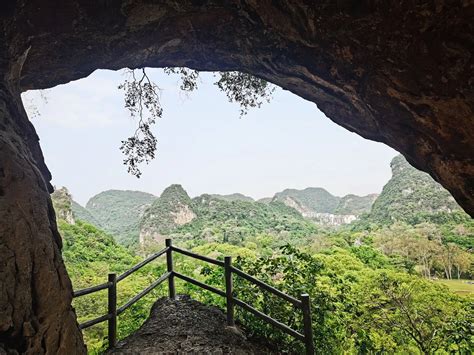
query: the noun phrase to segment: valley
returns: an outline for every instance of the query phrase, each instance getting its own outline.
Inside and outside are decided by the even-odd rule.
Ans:
[[[323,353],[359,353],[364,349],[369,352],[410,353],[418,354],[429,353],[465,352],[473,346],[469,330],[474,294],[473,276],[474,222],[455,202],[449,193],[427,175],[411,167],[402,156],[396,156],[391,163],[392,177],[380,193],[363,196],[350,195],[337,197],[320,187],[284,190],[269,198],[257,201],[240,193],[229,195],[205,194],[191,198],[182,185],[174,184],[165,189],[159,197],[144,192],[109,190],[92,197],[84,208],[76,203],[66,188],[57,189],[52,196],[60,231],[63,239],[63,256],[75,289],[104,282],[108,272],[122,272],[147,256],[163,248],[165,238],[172,238],[174,244],[199,254],[221,259],[225,256],[233,256],[242,270],[295,297],[304,292],[309,293],[312,301],[315,342]],[[239,297],[276,318],[283,319],[298,329],[303,321],[295,316],[292,308],[265,294],[258,293],[249,283],[237,282],[235,286]],[[269,339],[282,351],[301,350],[290,338],[242,311],[236,317],[252,335]],[[129,335],[146,319],[151,305],[157,298],[166,294],[166,288],[160,288],[152,292],[123,315],[119,323],[119,339]],[[119,287],[119,304],[146,287],[166,269],[162,261],[156,261]],[[177,257],[174,266],[183,273],[217,287],[222,284],[222,272],[184,257]],[[80,320],[87,320],[106,308],[106,295],[99,293],[73,301]],[[90,353],[101,353],[105,348],[106,326],[101,324],[84,331]],[[204,303],[224,307],[224,300],[186,284],[177,282],[178,293],[184,293]]]

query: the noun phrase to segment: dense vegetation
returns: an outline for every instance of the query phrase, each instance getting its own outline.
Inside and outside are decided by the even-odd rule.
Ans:
[[[405,256],[403,251],[386,254],[382,251],[392,244],[390,240],[384,242],[383,234],[378,232],[364,237],[365,244],[354,246],[354,241],[360,237],[356,232],[327,233],[322,237],[328,244],[324,246],[314,244],[299,247],[283,246],[279,250],[268,246],[276,243],[275,236],[269,235],[260,244],[249,242],[243,247],[221,242],[185,241],[181,245],[203,255],[219,258],[229,254],[235,257],[237,265],[247,272],[297,298],[303,292],[309,293],[312,300],[314,333],[318,351],[323,354],[368,352],[425,353],[467,352],[473,345],[470,324],[472,302],[453,293],[440,282],[427,279],[419,267],[424,260],[414,255]],[[104,282],[108,271],[122,272],[140,260],[123,247],[115,243],[112,237],[81,221],[72,226],[60,221],[61,232],[65,240],[64,258],[76,289]],[[236,296],[297,329],[301,329],[301,317],[290,305],[236,278]],[[283,349],[302,351],[302,345],[243,311],[237,311],[237,317],[251,335],[266,337]],[[162,262],[158,262],[119,285],[119,305],[123,303],[148,285],[165,271]],[[220,288],[224,287],[222,271],[191,259],[176,257],[175,269]],[[165,295],[166,290],[164,286],[120,317],[119,337],[124,337],[145,320],[152,302],[156,297]],[[81,322],[106,312],[106,294],[97,293],[74,301]],[[188,284],[178,282],[178,292],[189,294],[199,300],[224,307],[223,299]],[[98,325],[85,332],[90,351],[99,351],[106,343],[106,325]],[[397,235],[405,240],[411,237],[400,233],[411,232],[395,226]],[[471,258],[469,269],[464,271],[463,277],[472,277]],[[412,249],[418,248],[409,244]]]
[[[388,258],[371,248],[354,249],[350,248],[331,248],[319,253],[302,252],[292,247],[286,246],[279,255],[254,258],[240,258],[238,263],[241,268],[260,279],[296,297],[305,292],[310,294],[312,300],[313,320],[316,347],[321,354],[358,353],[399,353],[468,352],[473,345],[470,333],[471,302],[453,294],[444,286],[398,270]],[[237,278],[236,287],[237,296],[278,319],[283,320],[296,329],[302,329],[302,319],[293,307],[279,299],[258,290]],[[245,312],[239,312],[240,320],[257,335],[264,336],[286,349],[303,353],[302,344],[258,321]],[[217,285],[222,278],[221,272],[209,272],[206,281]]]
[[[370,211],[372,205],[378,196],[377,194],[371,194],[364,196],[359,196],[350,194],[345,196],[340,199],[336,208],[333,212],[334,214],[345,215],[351,214],[359,216]]]
[[[309,214],[322,213],[327,213],[341,215],[360,215],[369,212],[377,194],[372,194],[365,196],[359,196],[351,194],[340,197],[333,195],[323,188],[315,188],[311,187],[303,190],[287,189],[274,195],[273,200],[287,202],[290,198],[298,207],[296,208]]]
[[[462,211],[448,191],[444,189],[441,185],[435,182],[429,175],[414,168],[410,165],[403,156],[399,155],[391,161],[392,177],[384,187],[382,192],[373,205],[370,214],[370,220],[377,223],[388,224],[398,221],[404,221],[410,223],[418,223],[434,214],[446,215],[453,211]]]
[[[309,210],[313,212],[320,213],[332,213],[336,208],[338,204],[340,198],[333,195],[326,190],[322,188],[307,188],[303,190],[288,189],[276,194],[274,199],[281,201],[283,201],[288,197],[293,199],[303,206]]]
[[[114,272],[118,274],[122,273],[141,260],[124,247],[116,243],[113,237],[91,225],[78,220],[73,226],[60,219],[58,224],[63,240],[63,256],[75,290],[81,289],[106,282],[108,273]],[[164,267],[154,264],[146,267],[118,284],[118,305],[123,304],[149,285],[159,275],[164,271]],[[142,301],[136,304],[119,319],[118,336],[123,338],[138,328],[145,319],[154,300],[159,296],[166,294],[162,289],[153,292]],[[73,305],[81,323],[107,313],[107,291],[103,290],[89,295],[74,299]],[[99,353],[105,349],[107,336],[107,323],[101,323],[83,331],[85,340],[91,353]]]
[[[240,193],[234,193],[232,194],[225,195],[217,194],[212,194],[211,196],[217,199],[220,199],[228,201],[253,201],[255,200],[251,197],[244,195]]]
[[[98,220],[92,213],[92,212],[87,209],[83,207],[73,200],[71,202],[71,207],[73,215],[75,219],[83,221],[100,228],[104,228],[100,222]]]
[[[270,248],[290,242],[300,245],[304,244],[320,229],[316,225],[306,220],[295,210],[279,202],[273,202],[266,204],[256,202],[238,201],[227,201],[213,198],[208,195],[203,195],[193,200],[193,204],[197,217],[191,222],[175,229],[172,234],[173,238],[182,241],[190,241],[189,245],[201,244],[205,242],[211,242],[228,243],[234,245],[247,245],[251,242],[259,246],[267,240],[271,242]]]
[[[106,207],[101,213],[113,213],[112,220],[122,217],[128,221],[127,204],[133,205],[132,223],[121,221],[123,228],[133,226],[135,234],[147,232],[149,239],[138,247],[125,247],[119,244],[123,240],[82,221],[80,216],[104,223],[105,219],[92,214],[89,208],[80,215],[74,212],[75,224],[60,219],[59,225],[64,241],[63,255],[75,289],[105,282],[108,272],[123,272],[148,254],[163,247],[163,238],[171,236],[176,244],[200,254],[220,259],[227,255],[233,255],[236,265],[248,273],[295,297],[306,291],[311,296],[316,350],[322,354],[355,354],[378,353],[415,354],[468,354],[474,347],[474,336],[472,327],[474,291],[473,277],[474,220],[459,209],[450,196],[425,174],[418,172],[399,156],[392,161],[393,176],[373,205],[372,211],[350,225],[331,228],[317,225],[277,198],[259,203],[238,195],[224,196],[204,195],[191,199],[180,185],[171,185],[158,199],[143,195],[144,201],[124,202],[112,192],[112,201],[120,211]],[[298,312],[283,301],[260,291],[245,281],[235,278],[236,294],[239,298],[296,329],[301,330],[302,321]],[[250,335],[268,339],[282,350],[301,353],[303,345],[247,313],[239,310],[236,317]],[[122,304],[159,277],[164,271],[163,261],[158,260],[119,284],[119,304]],[[166,294],[166,287],[161,286],[122,315],[119,322],[119,338],[128,335],[144,321],[154,300]],[[174,264],[177,270],[219,288],[223,287],[223,271],[188,258],[176,256]],[[101,292],[74,301],[80,322],[106,313],[106,294]],[[106,343],[106,325],[100,324],[84,332],[90,352],[102,352]],[[187,293],[200,301],[224,307],[224,299],[187,284],[177,281],[178,293]],[[74,207],[67,190],[53,196],[58,218],[69,218]],[[326,200],[334,208],[350,205],[351,210],[361,207],[359,199],[348,195],[335,203]],[[310,193],[303,198],[290,189],[293,198],[300,198],[302,203],[311,204],[326,193],[310,188]],[[149,206],[144,213],[136,211],[150,199]],[[109,221],[112,225],[119,229],[120,224]]]
[[[124,245],[130,245],[137,242],[139,233],[139,221],[145,211],[153,202],[157,197],[148,193],[137,191],[129,191],[109,190],[100,193],[89,200],[86,205],[86,209],[90,212],[99,223],[104,230],[114,235],[118,242]]]

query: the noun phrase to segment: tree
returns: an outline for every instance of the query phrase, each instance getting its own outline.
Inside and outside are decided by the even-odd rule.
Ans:
[[[358,319],[359,325],[371,328],[369,337],[376,338],[382,337],[386,334],[390,334],[392,341],[405,346],[411,342],[415,344],[423,354],[431,354],[440,349],[447,351],[456,349],[460,352],[467,351],[472,346],[468,329],[470,313],[469,304],[460,297],[450,293],[443,287],[432,282],[404,274],[383,271],[367,285],[360,289],[360,304],[362,308],[362,317]]]
[[[457,257],[461,250],[458,246],[453,243],[448,243],[438,249],[438,259],[441,266],[443,267],[445,275],[447,279],[452,279],[452,272],[455,261]]]
[[[472,255],[469,253],[461,250],[454,256],[453,263],[456,268],[457,272],[457,278],[459,279],[461,278],[461,274],[468,272],[470,270],[472,263]]]

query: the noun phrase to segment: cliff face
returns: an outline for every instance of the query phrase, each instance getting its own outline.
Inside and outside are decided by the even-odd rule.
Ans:
[[[0,339],[8,348],[35,353],[82,352],[81,337],[70,305],[71,289],[60,255],[61,246],[49,195],[51,176],[44,162],[36,133],[26,117],[20,98],[21,90],[50,87],[86,76],[98,68],[186,66],[201,70],[242,70],[270,81],[316,104],[330,118],[347,129],[369,139],[383,142],[403,153],[415,167],[428,172],[450,192],[467,212],[474,216],[474,92],[473,88],[474,6],[470,1],[415,2],[411,1],[312,1],[306,0],[274,1],[237,0],[224,2],[210,1],[142,1],[17,0],[0,4],[0,257],[5,266],[0,271]]]

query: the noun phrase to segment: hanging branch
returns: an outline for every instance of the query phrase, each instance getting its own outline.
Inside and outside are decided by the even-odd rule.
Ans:
[[[128,172],[138,178],[142,175],[138,165],[144,162],[149,163],[155,156],[157,141],[150,128],[155,123],[157,119],[161,118],[163,113],[159,98],[159,89],[157,85],[150,80],[144,68],[141,68],[141,76],[138,80],[135,74],[135,70],[131,70],[129,74],[132,80],[125,80],[118,88],[125,91],[125,108],[128,109],[133,118],[138,118],[138,127],[132,136],[122,142],[120,149],[126,157],[123,162],[127,167]]]
[[[148,76],[144,68],[141,68],[141,75],[137,77],[134,69],[128,72],[130,78],[117,87],[125,92],[125,108],[129,110],[132,118],[138,118],[138,127],[133,136],[123,141],[120,149],[126,157],[123,162],[127,167],[128,172],[137,177],[141,177],[141,172],[138,166],[144,162],[148,164],[155,157],[157,141],[150,128],[164,114],[159,98],[159,88]],[[214,83],[225,93],[229,101],[240,105],[240,117],[246,115],[250,108],[259,107],[264,103],[271,100],[275,87],[264,80],[242,72],[220,72],[218,81]],[[180,75],[181,82],[180,87],[181,91],[191,92],[198,88],[199,71],[181,67],[174,68],[164,68],[164,72],[169,75],[174,74]]]
[[[181,79],[180,90],[190,92],[195,90],[198,88],[197,81],[199,77],[199,71],[186,68],[182,67],[169,67],[163,69],[165,73],[169,75],[174,74],[179,74]]]
[[[260,108],[263,103],[271,101],[273,92],[275,91],[275,86],[270,84],[264,80],[248,74],[234,71],[235,72],[220,72],[220,79],[215,83],[226,95],[229,101],[238,103],[240,106],[240,117],[241,117],[247,114],[250,108],[256,107]]]

